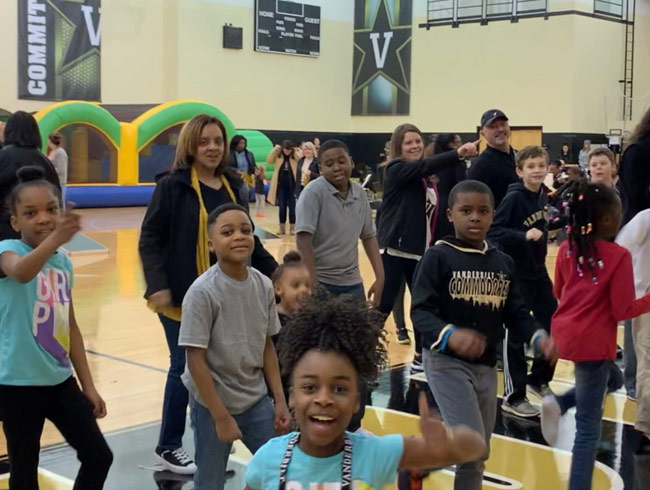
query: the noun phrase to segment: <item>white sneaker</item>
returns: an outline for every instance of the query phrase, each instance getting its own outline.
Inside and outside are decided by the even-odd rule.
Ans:
[[[550,446],[555,446],[557,442],[559,429],[559,422],[562,415],[560,407],[555,396],[547,396],[543,399],[541,411],[541,429],[543,437]]]

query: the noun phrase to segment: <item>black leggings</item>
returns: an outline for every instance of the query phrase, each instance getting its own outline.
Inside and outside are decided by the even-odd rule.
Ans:
[[[16,386],[0,385],[0,410],[3,420],[3,427],[7,442],[10,467],[9,487],[13,489],[28,490],[35,490],[39,488],[37,478],[41,436],[45,420],[50,419],[67,441],[77,452],[77,456],[81,464],[73,490],[101,490],[113,460],[113,456],[96,422],[90,402],[80,390],[74,378],[70,377],[61,384],[53,386]]]
[[[289,210],[289,220],[290,224],[296,224],[296,216],[295,212],[296,208],[296,200],[293,189],[290,185],[282,185],[278,184],[277,193],[277,198],[279,209],[279,224],[285,224],[287,219],[287,206]]]
[[[414,259],[409,259],[390,255],[385,251],[382,256],[385,278],[381,301],[379,309],[384,315],[388,316],[393,310],[403,281],[406,281],[409,290],[412,294],[412,284],[414,274],[418,261]],[[416,355],[421,355],[422,351],[420,339],[414,328],[415,349]]]

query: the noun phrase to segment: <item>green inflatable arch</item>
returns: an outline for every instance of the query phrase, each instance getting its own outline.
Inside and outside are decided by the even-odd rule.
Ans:
[[[159,106],[141,115],[133,123],[138,125],[137,151],[141,150],[153,139],[168,128],[187,121],[198,114],[206,114],[216,117],[224,124],[227,134],[227,141],[236,134],[235,126],[225,114],[214,106],[202,102],[194,101],[188,101],[186,102],[176,102]]]
[[[121,132],[119,123],[112,114],[98,105],[86,102],[74,102],[57,105],[37,119],[43,143],[43,151],[46,151],[48,136],[51,132],[55,131],[64,126],[77,123],[89,125],[106,135],[113,145],[119,149],[121,144]]]

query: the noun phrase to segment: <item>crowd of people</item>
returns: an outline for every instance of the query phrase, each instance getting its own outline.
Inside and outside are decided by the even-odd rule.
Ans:
[[[502,356],[504,371],[503,411],[522,418],[541,416],[541,431],[551,447],[557,443],[559,419],[571,408],[576,407],[576,430],[568,489],[591,489],[604,396],[624,383],[629,397],[638,400],[636,428],[642,435],[638,452],[650,454],[650,283],[646,258],[650,256],[650,110],[631,136],[620,163],[608,148],[584,146],[577,166],[571,165],[569,148],[561,147],[562,159],[551,162],[546,148],[531,145],[516,152],[510,145],[510,126],[505,112],[495,109],[484,112],[479,123],[487,146],[479,156],[478,141],[463,143],[457,134],[441,135],[428,144],[415,124],[400,124],[394,131],[378,170],[384,186],[375,218],[363,184],[352,180],[353,165],[348,146],[338,140],[277,144],[266,157],[274,173],[265,196],[265,174],[241,135],[228,140],[223,122],[212,116],[196,115],[181,129],[171,170],[159,176],[142,224],[139,247],[146,285],[145,299],[163,327],[170,355],[156,456],[165,469],[193,476],[196,490],[223,489],[232,442],[240,439],[254,455],[245,477],[250,490],[337,484],[348,490],[355,481],[376,489],[395,481],[398,470],[455,466],[454,489],[480,490],[497,413],[497,361]],[[50,134],[46,157],[35,119],[20,111],[7,121],[0,158],[0,196],[8,202],[0,220],[0,412],[8,445],[11,488],[36,490],[39,442],[45,418],[53,422],[78,454],[81,465],[74,488],[101,489],[113,457],[95,419],[106,415],[106,405],[95,388],[72,304],[73,271],[70,260],[56,250],[80,230],[79,215],[64,206],[68,170],[62,134]],[[397,342],[414,344],[413,371],[423,371],[443,420],[431,415],[424,395],[419,402],[421,437],[371,435],[360,426],[376,380],[387,360],[385,319],[394,314]],[[253,189],[258,216],[268,203],[279,206],[279,233],[295,235],[295,248],[278,263],[254,232],[255,224],[249,209]],[[550,387],[558,357],[575,363],[575,386],[561,395]],[[616,365],[618,323],[625,321],[626,377]],[[359,263],[359,241],[373,269],[373,282],[364,284]],[[195,449],[194,458],[182,446],[188,405]],[[550,235],[559,245],[553,281],[546,266]],[[412,335],[407,331],[403,306],[405,285],[411,293]],[[541,411],[527,399],[530,392],[542,399]],[[529,370],[527,348],[535,355]]]

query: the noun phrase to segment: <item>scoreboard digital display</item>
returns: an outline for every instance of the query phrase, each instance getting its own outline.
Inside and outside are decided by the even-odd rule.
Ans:
[[[285,0],[256,0],[255,17],[255,50],[257,51],[316,57],[320,56],[320,6],[309,5]]]

